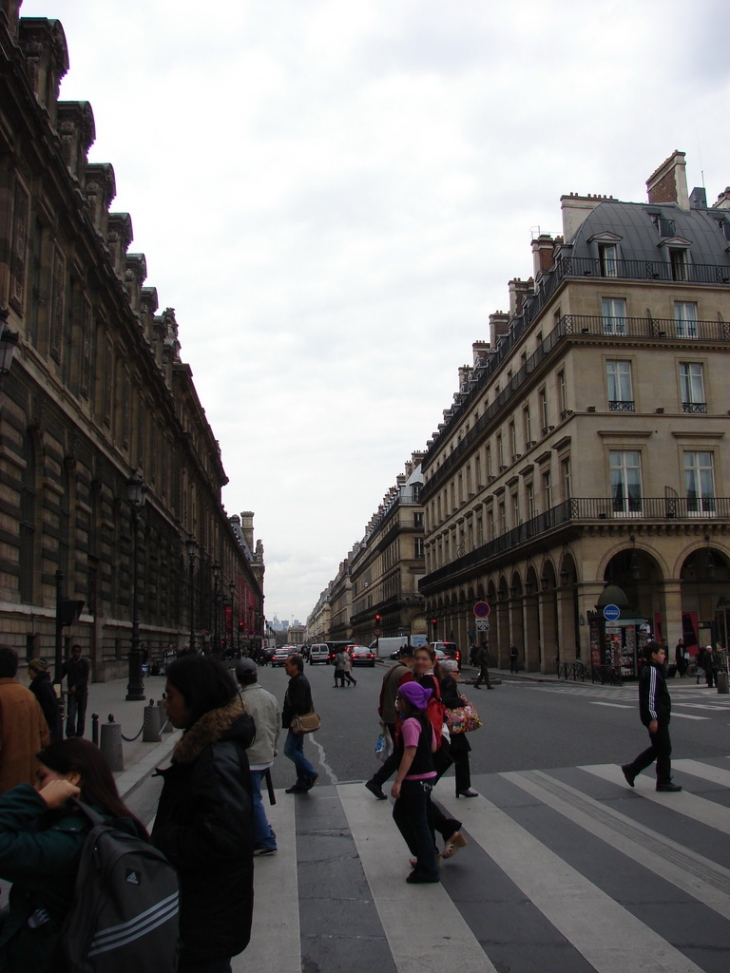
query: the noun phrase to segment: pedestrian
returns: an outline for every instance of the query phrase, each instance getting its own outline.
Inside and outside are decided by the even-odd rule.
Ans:
[[[35,696],[42,710],[49,729],[51,742],[59,742],[63,737],[59,701],[53,686],[50,681],[49,664],[47,660],[40,658],[33,658],[28,665],[28,671],[31,678],[29,689]]]
[[[89,741],[73,739],[52,743],[37,754],[39,761],[35,788],[26,782],[18,785],[0,797],[0,878],[12,883],[9,898],[9,909],[0,928],[0,968],[7,973],[55,973],[59,968],[56,948],[58,935],[74,899],[74,888],[83,844],[92,825],[88,818],[69,804],[70,799],[77,797],[108,819],[139,837],[147,837],[144,828],[120,800],[112,773],[100,750]]]
[[[472,749],[465,733],[451,734],[449,745],[455,769],[455,789],[456,797],[474,798],[478,796],[478,792],[471,788],[469,753]],[[459,683],[460,675],[458,664],[455,660],[448,659],[440,662],[441,680],[441,694],[444,705],[449,710],[458,709],[466,705],[468,701],[459,691]]]
[[[490,679],[489,668],[489,656],[487,642],[481,642],[477,655],[476,660],[480,668],[480,672],[474,684],[474,688],[479,689],[482,681],[485,681],[488,689],[493,689]]]
[[[682,790],[681,786],[674,784],[671,777],[671,743],[669,731],[671,712],[671,702],[666,683],[665,672],[666,652],[663,646],[655,642],[647,642],[644,647],[645,664],[642,668],[639,679],[639,701],[641,722],[648,728],[651,745],[630,763],[622,765],[621,769],[629,786],[634,787],[634,782],[639,773],[656,761],[656,791],[677,792]]]
[[[294,732],[291,728],[291,722],[295,716],[302,716],[311,713],[314,709],[309,681],[303,674],[303,661],[301,655],[293,654],[286,659],[285,668],[290,680],[285,696],[282,713],[282,727],[288,730],[284,748],[284,755],[294,763],[297,774],[296,782],[286,789],[286,793],[301,793],[311,790],[319,775],[304,754],[304,734]]]
[[[334,684],[333,688],[344,687],[345,683],[345,668],[346,664],[344,651],[340,647],[335,656]]]
[[[478,647],[476,643],[473,642],[470,644],[468,657],[469,659],[469,664],[472,666],[476,666],[477,662],[476,662]]]
[[[344,652],[344,677],[348,686],[351,684],[357,686],[357,681],[352,674],[352,660],[348,652]]]
[[[253,719],[255,726],[255,739],[247,751],[251,775],[253,798],[253,856],[276,854],[277,849],[276,835],[268,821],[262,798],[262,784],[277,752],[281,719],[277,702],[274,696],[257,683],[257,665],[250,659],[241,659],[236,666],[236,673],[245,710]]]
[[[38,767],[37,752],[50,743],[49,729],[42,710],[34,694],[17,681],[18,657],[16,650],[9,646],[0,645],[0,795],[21,783],[34,784]]]
[[[63,664],[61,672],[55,681],[60,682],[65,676],[67,680],[67,703],[68,709],[66,723],[66,734],[67,738],[76,737],[83,737],[85,728],[85,716],[87,707],[90,666],[88,659],[82,657],[81,645],[75,644],[72,647],[72,656]]]
[[[675,649],[675,660],[677,671],[682,678],[686,675],[689,665],[689,655],[682,637],[677,642]]]
[[[414,668],[403,680],[401,686],[406,685],[409,680],[416,681],[423,687],[431,690],[435,703],[441,703],[440,680],[440,665],[436,658],[435,651],[431,645],[418,646],[414,651]],[[442,859],[447,860],[468,843],[461,832],[461,822],[446,815],[438,805],[433,804],[429,797],[428,805],[429,819],[433,831],[440,834],[444,843],[444,848],[441,854]],[[449,742],[441,725],[441,741],[432,758],[436,772],[435,784],[440,779],[453,762]]]
[[[519,653],[517,647],[514,642],[509,646],[510,673],[518,674],[519,670]],[[488,682],[489,689],[491,687]]]
[[[718,662],[716,654],[711,645],[707,644],[702,661],[706,679],[707,688],[713,688],[713,685],[716,685],[716,676],[718,669]]]
[[[246,752],[255,735],[253,720],[245,711],[232,677],[219,661],[204,655],[189,655],[172,662],[167,671],[165,707],[170,723],[185,732],[175,746],[169,768],[157,771],[164,779],[151,839],[177,870],[180,881],[180,917],[181,945],[178,973],[231,973],[230,958],[244,950],[250,940],[253,906],[253,812],[251,776]]]
[[[403,684],[398,691],[397,705],[403,719],[399,729],[398,744],[399,766],[391,791],[394,799],[393,818],[413,857],[411,861],[413,869],[405,880],[410,884],[437,883],[439,876],[433,830],[429,817],[430,792],[437,777],[432,755],[435,748],[434,731],[426,712],[428,701],[432,695],[431,690],[411,681]]]
[[[410,675],[410,671],[414,663],[412,647],[407,645],[401,648],[399,659],[388,669],[383,678],[380,693],[378,712],[392,741],[393,749],[390,755],[366,783],[365,787],[380,800],[386,800],[387,796],[382,789],[383,784],[396,772],[399,761],[395,746],[396,736],[396,725],[398,717],[395,701],[397,696],[399,684],[406,675]]]

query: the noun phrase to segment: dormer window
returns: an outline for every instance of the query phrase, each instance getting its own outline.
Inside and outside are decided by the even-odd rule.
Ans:
[[[669,247],[668,252],[671,270],[671,276],[673,281],[683,281],[687,280],[687,251],[683,248]]]
[[[601,276],[606,277],[618,277],[618,247],[614,244],[599,244],[598,250]]]

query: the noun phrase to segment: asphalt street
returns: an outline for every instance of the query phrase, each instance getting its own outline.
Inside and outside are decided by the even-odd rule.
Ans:
[[[362,784],[377,766],[373,752],[378,730],[377,701],[384,668],[356,669],[357,687],[334,689],[331,667],[306,667],[323,727],[304,744],[321,777],[309,795],[285,795],[282,789],[292,782],[292,767],[280,752],[274,770],[277,803],[267,810],[280,847],[275,857],[256,859],[254,924],[250,946],[233,963],[234,972],[265,969],[292,973],[500,973],[727,973],[730,960],[730,769],[727,745],[730,699],[689,681],[672,683],[675,780],[685,788],[680,794],[657,794],[651,772],[641,775],[631,790],[618,767],[647,746],[646,732],[638,721],[637,686],[605,687],[508,678],[492,691],[464,688],[477,705],[485,726],[472,734],[472,781],[480,797],[456,801],[449,775],[438,784],[433,796],[461,825],[469,845],[441,866],[441,884],[426,887],[406,885],[407,851],[393,822],[391,801],[375,801]],[[149,777],[128,796],[129,804],[148,821],[154,813],[159,783]],[[260,669],[260,682],[282,701],[288,679],[283,669]]]

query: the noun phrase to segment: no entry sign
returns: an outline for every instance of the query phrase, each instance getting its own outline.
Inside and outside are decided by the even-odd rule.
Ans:
[[[473,611],[476,618],[487,618],[490,613],[490,607],[488,603],[484,601],[477,601],[474,606]]]

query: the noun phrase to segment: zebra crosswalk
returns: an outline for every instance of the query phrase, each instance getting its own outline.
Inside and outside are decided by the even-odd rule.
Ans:
[[[652,776],[640,775],[629,790],[616,764],[482,775],[472,781],[481,796],[465,801],[454,798],[451,779],[441,781],[433,795],[450,815],[462,821],[469,845],[442,866],[439,886],[407,886],[408,852],[392,820],[391,802],[377,802],[359,782],[317,787],[305,797],[277,793],[277,804],[266,810],[278,836],[278,855],[256,859],[254,928],[250,946],[234,963],[234,971],[266,969],[284,973],[455,973],[728,973],[730,956],[730,760],[675,760],[675,778],[685,789],[677,794],[656,793]]]

